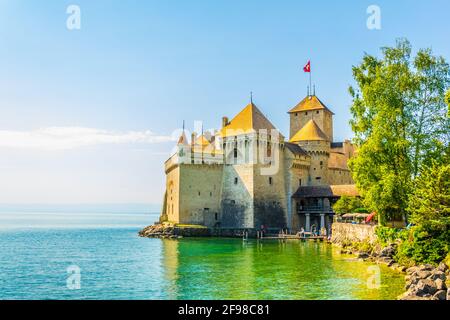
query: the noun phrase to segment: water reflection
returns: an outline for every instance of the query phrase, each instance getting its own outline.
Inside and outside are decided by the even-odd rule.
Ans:
[[[250,240],[245,242],[237,239],[183,239],[179,240],[162,240],[163,246],[162,262],[166,284],[166,292],[169,299],[367,299],[395,299],[402,291],[404,283],[402,275],[387,268],[381,267],[381,288],[374,289],[367,286],[369,275],[368,268],[370,264],[343,256],[333,247],[324,243],[291,241],[262,241]]]

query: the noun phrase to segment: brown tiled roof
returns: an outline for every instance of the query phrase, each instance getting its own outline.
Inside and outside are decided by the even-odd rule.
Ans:
[[[294,154],[298,155],[307,156],[308,155],[306,151],[298,145],[297,144],[289,143],[285,143],[285,146]]]
[[[293,113],[305,111],[316,110],[324,109],[333,114],[333,112],[327,108],[323,102],[322,102],[317,96],[313,95],[312,96],[308,96],[306,97],[298,104],[292,109],[287,113]]]
[[[306,125],[302,128],[291,138],[290,142],[311,141],[325,141],[329,140],[325,133],[322,131],[315,121],[311,119]]]
[[[295,198],[317,198],[330,197],[353,196],[359,196],[358,189],[357,191],[356,185],[331,185],[329,186],[301,186],[292,197]]]
[[[229,122],[229,124],[222,129],[221,132],[222,137],[232,136],[240,134],[255,132],[259,130],[263,129],[267,130],[267,134],[271,134],[271,130],[276,129],[275,127],[253,103],[250,103],[239,113]]]

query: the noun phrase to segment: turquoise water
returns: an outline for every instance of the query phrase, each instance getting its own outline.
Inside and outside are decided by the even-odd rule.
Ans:
[[[13,217],[9,214],[0,214],[0,299],[393,299],[402,292],[403,276],[381,266],[381,286],[373,289],[367,287],[371,265],[340,254],[332,247],[322,243],[290,241],[286,242],[272,241],[261,242],[253,241],[244,242],[239,239],[194,239],[166,240],[139,238],[136,233],[142,227],[156,219],[156,215],[130,214],[93,214],[87,215],[69,214],[15,213]],[[69,266],[80,267],[79,290],[72,290],[67,287],[68,271]],[[30,225],[23,221],[34,221]]]

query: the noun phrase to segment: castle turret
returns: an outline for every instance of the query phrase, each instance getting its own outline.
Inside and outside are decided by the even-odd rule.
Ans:
[[[314,95],[310,95],[305,98],[298,104],[292,109],[288,112],[290,116],[290,140],[296,135],[298,131],[304,127],[310,120],[314,120],[320,129],[327,137],[328,141],[333,142],[333,117],[334,113],[326,107],[318,97]]]
[[[328,164],[330,153],[330,144],[329,137],[325,134],[314,120],[310,120],[291,138],[290,142],[297,144],[308,153],[311,158],[311,163],[309,171],[309,178],[308,185],[323,185],[328,183]]]

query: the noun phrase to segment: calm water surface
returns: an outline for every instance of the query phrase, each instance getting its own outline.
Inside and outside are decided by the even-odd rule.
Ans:
[[[403,276],[381,265],[381,287],[377,289],[368,289],[367,282],[371,275],[370,264],[358,261],[349,256],[340,255],[337,250],[326,244],[310,242],[286,241],[243,242],[239,239],[194,239],[166,240],[138,238],[137,230],[156,219],[157,215],[129,214],[38,214],[9,213],[0,215],[0,299],[395,299],[403,290],[404,283]],[[71,290],[67,288],[67,268],[72,265],[81,267],[81,290]],[[34,221],[24,225],[23,221]]]

